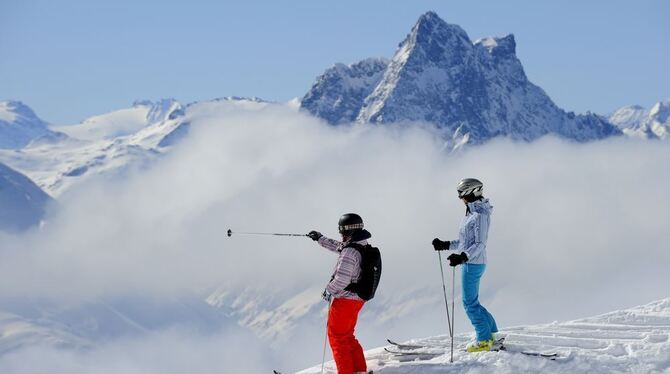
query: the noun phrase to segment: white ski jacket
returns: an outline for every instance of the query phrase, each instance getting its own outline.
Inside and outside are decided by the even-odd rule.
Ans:
[[[483,199],[468,203],[468,212],[462,220],[459,232],[459,238],[450,242],[450,250],[458,253],[465,252],[468,258],[468,263],[475,264],[487,264],[486,248],[490,221],[490,216],[493,208],[490,204],[488,199]]]

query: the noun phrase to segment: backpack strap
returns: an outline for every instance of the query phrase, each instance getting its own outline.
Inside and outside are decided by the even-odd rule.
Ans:
[[[362,265],[363,257],[362,249],[366,246],[353,242],[355,243],[349,243],[344,246],[343,249],[348,247],[354,249],[358,252],[361,257],[361,262],[359,265],[359,269],[363,270],[362,269]],[[353,282],[348,285],[348,286],[344,288],[344,290],[356,293],[358,293],[358,283]]]

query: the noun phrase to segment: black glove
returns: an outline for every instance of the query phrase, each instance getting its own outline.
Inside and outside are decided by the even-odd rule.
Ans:
[[[318,241],[323,235],[319,232],[312,230],[306,235],[310,238],[315,241]]]
[[[438,251],[444,250],[448,250],[450,246],[450,242],[448,241],[441,241],[440,239],[436,238],[434,240],[433,238],[432,244],[435,250]]]
[[[322,299],[327,302],[330,302],[332,298],[332,295],[327,291],[329,290],[325,289],[324,290],[321,296]]]
[[[468,259],[467,255],[463,252],[460,253],[462,254],[452,254],[447,258],[450,262],[450,266],[454,267],[462,264],[468,261]]]

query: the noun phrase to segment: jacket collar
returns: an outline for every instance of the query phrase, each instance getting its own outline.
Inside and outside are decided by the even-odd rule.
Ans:
[[[474,212],[481,213],[489,211],[493,208],[490,204],[489,199],[485,198],[483,198],[469,203],[467,205],[466,215],[467,214]]]

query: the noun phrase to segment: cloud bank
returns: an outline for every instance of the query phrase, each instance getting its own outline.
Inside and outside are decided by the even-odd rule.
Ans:
[[[345,212],[361,213],[384,257],[384,272],[378,298],[367,306],[359,330],[367,347],[381,345],[385,336],[407,338],[445,333],[438,259],[430,245],[432,238],[455,239],[464,208],[454,189],[462,177],[477,177],[485,183],[485,194],[494,205],[489,243],[489,266],[482,284],[482,302],[495,314],[501,326],[546,322],[587,316],[668,296],[664,278],[670,255],[667,250],[670,201],[667,196],[670,185],[670,148],[667,143],[617,138],[582,145],[550,137],[528,144],[501,139],[454,154],[447,153],[435,130],[428,126],[331,126],[280,105],[251,110],[224,103],[221,107],[192,114],[192,133],[153,168],[110,183],[92,182],[64,195],[43,230],[19,236],[0,236],[0,284],[0,302],[20,298],[72,304],[127,297],[175,298],[210,292],[223,284],[233,288],[265,287],[276,291],[276,298],[327,283],[336,258],[306,238],[227,236],[225,230],[302,233],[315,229],[335,238],[337,219]],[[310,331],[313,347],[295,347],[295,352],[309,351],[295,359],[296,368],[320,360],[320,331]],[[457,333],[472,330],[460,310],[457,314]],[[128,358],[120,361],[145,371],[144,361]],[[224,336],[202,344],[235,345]],[[124,358],[128,343],[110,348]],[[70,354],[62,360],[80,361],[81,356]],[[0,359],[1,365],[10,365],[14,356]]]

